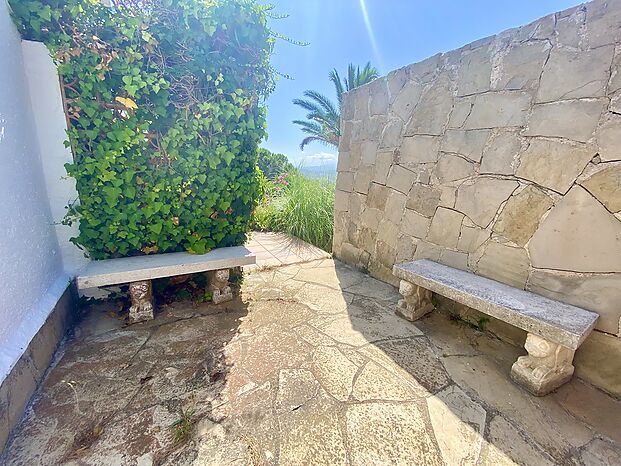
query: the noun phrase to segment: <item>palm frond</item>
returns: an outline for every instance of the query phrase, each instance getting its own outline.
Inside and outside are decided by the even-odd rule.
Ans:
[[[304,92],[305,99],[294,99],[293,103],[308,111],[305,121],[299,119],[293,122],[301,127],[301,131],[309,135],[304,138],[300,146],[302,150],[311,142],[317,141],[327,145],[338,147],[340,136],[340,121],[342,98],[344,93],[380,77],[377,70],[368,61],[362,69],[358,66],[354,66],[351,62],[348,66],[346,78],[342,79],[337,70],[333,69],[328,75],[335,88],[337,99],[337,106],[325,95],[313,90],[308,90]]]
[[[321,141],[325,144],[329,145],[338,146],[338,135],[331,131],[324,125],[322,125],[316,122],[312,122],[299,120],[295,120],[294,123],[301,126],[301,131],[305,133],[311,135],[308,137],[315,138],[311,140]]]
[[[338,138],[336,134],[332,132],[325,130],[327,129],[322,127],[318,128],[306,127],[301,127],[301,131],[307,134],[318,137],[330,144],[338,145]]]
[[[341,110],[342,96],[344,92],[344,88],[343,83],[339,74],[337,70],[334,69],[330,72],[329,77],[330,81],[334,84],[339,108],[339,112]]]
[[[300,120],[294,120],[293,123],[299,125],[303,127],[303,129],[307,129],[312,131],[316,131],[317,134],[320,134],[322,129],[321,125],[315,122],[304,121]]]
[[[335,116],[318,113],[311,112],[305,117],[309,120],[314,121],[331,130],[335,132],[340,133],[340,115]]]
[[[306,146],[312,142],[319,142],[325,145],[338,147],[338,146],[322,138],[314,136],[308,136],[301,141],[300,148],[302,150],[304,150],[305,146]]]
[[[310,98],[314,100],[319,103],[328,114],[338,116],[340,112],[335,108],[334,104],[330,100],[330,99],[318,92],[312,90],[308,90],[304,92],[305,96]]]
[[[296,106],[297,105],[310,112],[320,112],[324,111],[322,109],[317,103],[302,99],[294,99],[293,102]]]
[[[356,87],[363,85],[379,77],[379,73],[377,69],[373,67],[368,61],[361,72],[358,69],[358,73],[356,77]]]

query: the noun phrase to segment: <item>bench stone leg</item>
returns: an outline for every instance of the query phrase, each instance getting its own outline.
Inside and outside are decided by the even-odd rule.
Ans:
[[[223,302],[229,301],[233,299],[232,289],[229,285],[229,281],[230,273],[228,269],[219,270],[206,272],[208,287],[208,291],[212,293],[212,300],[215,305]]]
[[[572,363],[575,351],[556,343],[551,342],[536,335],[529,333],[525,343],[525,348],[529,354],[518,358],[511,368],[511,376],[514,381],[523,386],[536,396],[544,396],[570,380],[574,371]]]
[[[399,293],[404,297],[398,302],[396,313],[400,316],[410,321],[418,320],[426,314],[432,311],[434,307],[431,301],[432,295],[431,291],[403,280],[400,280]]]
[[[154,311],[152,289],[152,285],[150,280],[134,282],[129,284],[129,292],[132,304],[129,310],[129,322],[130,324],[154,319]]]

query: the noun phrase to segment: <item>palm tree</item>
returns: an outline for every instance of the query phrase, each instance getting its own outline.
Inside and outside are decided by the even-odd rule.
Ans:
[[[347,77],[342,79],[336,69],[332,70],[329,75],[330,81],[334,84],[338,101],[336,105],[327,97],[318,92],[311,90],[304,91],[304,96],[308,99],[294,99],[293,103],[308,111],[307,120],[294,120],[293,123],[301,126],[302,131],[308,134],[299,145],[301,149],[313,141],[317,141],[327,145],[338,147],[340,135],[340,119],[342,100],[344,93],[369,82],[379,77],[378,71],[369,62],[361,69],[349,63],[347,73]]]

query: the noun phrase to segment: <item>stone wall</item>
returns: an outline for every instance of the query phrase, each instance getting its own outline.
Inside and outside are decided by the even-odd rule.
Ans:
[[[405,67],[347,94],[344,100],[336,193],[334,255],[386,281],[397,284],[390,270],[394,263],[425,257],[600,313],[597,330],[576,357],[578,374],[621,396],[621,67],[621,1],[597,1],[539,19],[540,20]]]

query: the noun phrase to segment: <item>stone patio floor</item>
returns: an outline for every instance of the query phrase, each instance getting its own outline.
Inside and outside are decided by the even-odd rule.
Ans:
[[[618,465],[621,457],[621,403],[577,379],[545,398],[534,398],[509,380],[509,368],[522,350],[455,321],[440,309],[413,325],[393,315],[398,293],[391,287],[330,259],[255,271],[245,276],[239,299],[220,305],[181,302],[161,307],[154,322],[125,326],[118,308],[112,302],[87,309],[72,338],[65,345],[0,461],[7,465],[274,465],[381,465],[555,464]]]
[[[255,254],[257,262],[255,266],[248,266],[243,269],[247,270],[262,269],[276,266],[307,262],[313,260],[331,258],[330,254],[316,247],[301,240],[282,233],[264,232],[255,231],[251,233],[251,237],[246,244],[247,249]]]

